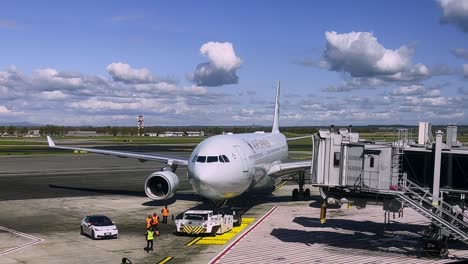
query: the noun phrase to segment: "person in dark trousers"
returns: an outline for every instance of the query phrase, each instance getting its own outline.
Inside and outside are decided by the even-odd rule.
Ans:
[[[154,232],[155,232],[156,235],[159,235],[159,231],[158,227],[159,221],[159,217],[154,211],[152,218],[151,224]]]
[[[163,209],[161,211],[163,218],[163,223],[166,224],[167,224],[167,220],[169,213],[169,211],[166,204]]]
[[[147,229],[146,235],[147,245],[145,249],[147,252],[152,251],[153,251],[153,243],[154,235],[154,231],[152,227],[151,227]]]

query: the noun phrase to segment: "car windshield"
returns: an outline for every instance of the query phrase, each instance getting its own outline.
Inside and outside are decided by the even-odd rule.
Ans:
[[[113,225],[112,221],[107,217],[103,216],[95,216],[90,218],[90,223],[95,226],[106,226]]]
[[[186,214],[184,218],[188,220],[205,220],[207,219],[207,215],[195,214]]]

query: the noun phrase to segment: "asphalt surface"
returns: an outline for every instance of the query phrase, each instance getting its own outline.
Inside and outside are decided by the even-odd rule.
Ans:
[[[161,169],[164,164],[151,161],[142,163],[137,160],[92,154],[62,154],[60,155],[16,156],[0,156],[0,200],[12,200],[69,197],[110,194],[146,197],[143,187],[146,177],[152,173]],[[179,191],[183,192],[193,190],[186,177],[187,173],[186,168],[178,168],[177,173],[180,177]],[[177,153],[177,157],[188,157],[190,153]]]
[[[187,179],[185,168],[178,168],[177,173],[180,177],[179,189],[174,199],[166,201],[152,201],[146,197],[143,189],[145,178],[165,165],[157,162],[139,162],[138,160],[93,154],[50,154],[46,155],[10,156],[0,156],[0,263],[120,263],[121,257],[128,257],[136,263],[156,263],[167,256],[175,257],[169,263],[207,263],[221,250],[222,246],[185,245],[194,238],[174,235],[176,227],[172,217],[176,218],[188,209],[207,209],[211,205],[195,194]],[[105,214],[116,222],[119,229],[119,239],[94,241],[79,235],[79,225],[83,217],[90,214]],[[278,196],[259,194],[249,194],[234,200],[230,204],[241,208],[246,217],[258,218],[271,208],[271,203],[286,202],[290,200],[290,190],[283,195]],[[161,211],[162,205],[169,205],[171,216],[168,225],[160,225],[161,236],[155,241],[155,252],[147,253],[143,250],[145,245],[144,234],[145,218],[147,214]],[[189,157],[189,152],[175,152],[166,148],[164,152],[158,154],[181,157]],[[23,247],[26,243],[36,240],[17,234],[21,233],[35,238],[39,243]],[[255,206],[255,211],[250,209]]]

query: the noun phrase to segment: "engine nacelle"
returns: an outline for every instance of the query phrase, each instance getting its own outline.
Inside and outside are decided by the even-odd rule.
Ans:
[[[167,170],[155,172],[148,176],[145,182],[145,192],[148,197],[154,200],[163,200],[171,198],[175,193],[178,187],[179,183],[179,179],[177,175],[171,171]]]

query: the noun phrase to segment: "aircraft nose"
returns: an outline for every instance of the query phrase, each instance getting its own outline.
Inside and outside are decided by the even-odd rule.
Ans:
[[[214,200],[221,200],[237,196],[243,193],[250,185],[250,181],[244,177],[242,173],[228,168],[224,169],[217,166],[212,166],[204,163],[191,167],[189,174],[190,182],[195,191],[200,195],[206,198]]]

